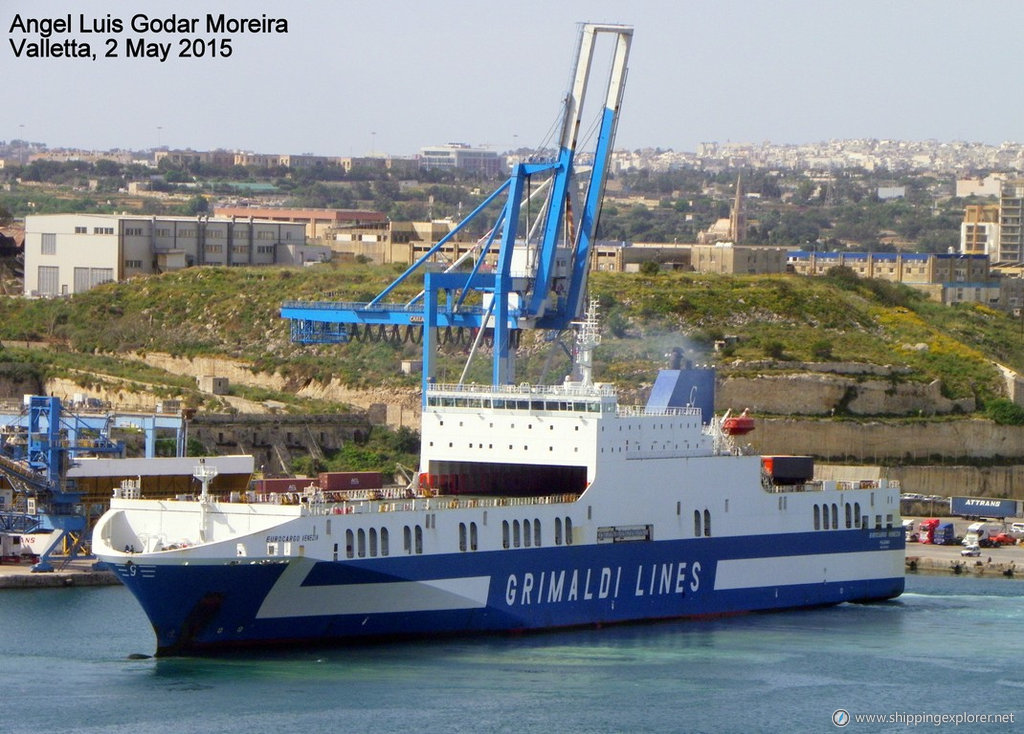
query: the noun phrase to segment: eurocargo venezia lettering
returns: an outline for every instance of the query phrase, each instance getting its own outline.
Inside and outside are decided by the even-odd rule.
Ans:
[[[621,595],[637,597],[663,595],[683,595],[687,592],[697,592],[700,586],[701,563],[681,561],[640,565],[624,573],[623,567],[532,572],[509,575],[506,583],[505,600],[508,606],[569,602],[597,599],[618,599]]]

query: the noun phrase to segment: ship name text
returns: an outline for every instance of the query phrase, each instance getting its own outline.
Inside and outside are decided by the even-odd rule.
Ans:
[[[671,561],[662,563],[642,564],[633,569],[624,570],[622,566],[520,573],[509,575],[506,583],[505,600],[508,606],[524,606],[540,604],[634,597],[676,595],[684,596],[688,592],[697,592],[700,587],[701,564],[697,561]]]

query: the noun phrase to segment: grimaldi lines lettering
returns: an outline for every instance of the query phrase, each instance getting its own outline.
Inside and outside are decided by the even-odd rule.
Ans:
[[[36,41],[29,41],[26,37],[17,42],[12,38],[8,40],[16,58],[92,58],[92,52],[89,44],[72,39],[65,39],[61,41],[56,41],[48,37],[43,37]]]
[[[288,33],[288,20],[281,18],[272,18],[264,14],[257,18],[233,18],[223,15],[206,14],[206,29],[208,33],[226,33],[230,34],[249,33]]]
[[[688,592],[695,593],[700,589],[701,565],[699,561],[673,561],[639,565],[634,568],[612,567],[552,570],[509,575],[506,582],[505,601],[508,606],[587,601],[595,599],[617,599],[623,596],[641,597],[674,595],[683,596]]]

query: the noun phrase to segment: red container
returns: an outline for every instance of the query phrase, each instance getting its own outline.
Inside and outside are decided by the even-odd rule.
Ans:
[[[380,489],[383,485],[382,473],[378,472],[321,472],[318,477],[319,487],[324,491],[335,491],[369,489]]]

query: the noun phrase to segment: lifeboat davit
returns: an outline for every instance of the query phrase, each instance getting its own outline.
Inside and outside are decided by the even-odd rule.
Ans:
[[[725,434],[732,436],[744,435],[752,432],[755,428],[754,419],[748,415],[748,411],[744,410],[742,414],[738,416],[728,416],[723,419],[722,429]]]

